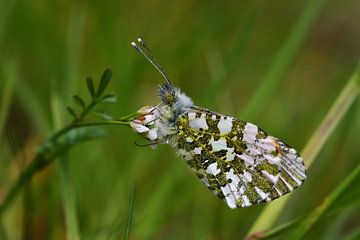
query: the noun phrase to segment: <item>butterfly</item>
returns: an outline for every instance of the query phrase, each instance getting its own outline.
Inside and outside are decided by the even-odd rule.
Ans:
[[[149,61],[165,79],[165,83],[158,87],[158,95],[161,101],[157,106],[145,106],[138,110],[137,115],[131,122],[132,129],[148,140],[150,146],[155,147],[159,144],[168,144],[174,148],[177,154],[183,158],[193,172],[211,192],[221,199],[225,201],[230,208],[246,207],[274,200],[292,191],[302,185],[306,178],[306,169],[303,160],[295,149],[253,124],[234,117],[222,114],[194,105],[191,99],[179,89],[172,85],[166,73],[158,63],[156,59],[142,39],[138,38],[136,43],[131,41],[131,45]]]

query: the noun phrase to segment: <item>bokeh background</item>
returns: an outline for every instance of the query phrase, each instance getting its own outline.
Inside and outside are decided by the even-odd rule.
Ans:
[[[157,104],[156,86],[164,80],[130,45],[139,35],[145,40],[169,75],[173,83],[189,95],[197,105],[238,117],[256,124],[301,151],[355,70],[360,54],[360,2],[356,0],[232,1],[118,1],[0,0],[0,7],[0,142],[0,200],[4,197],[20,172],[32,159],[38,147],[57,129],[71,121],[66,109],[75,93],[89,99],[85,82],[86,76],[92,76],[97,82],[105,67],[111,67],[114,75],[108,91],[118,94],[118,103],[103,107],[119,118],[143,106]],[[76,145],[64,156],[36,175],[1,218],[1,238],[14,239],[120,239],[125,235],[131,193],[136,179],[136,188],[130,239],[243,239],[265,206],[231,210],[202,185],[169,146],[162,145],[154,149],[135,146],[134,141],[141,143],[142,139],[125,127],[108,126],[106,138]],[[308,171],[309,177],[304,186],[295,191],[276,226],[313,211],[351,172],[359,164],[360,122],[359,102],[357,99],[340,121]],[[359,233],[360,219],[359,194],[353,194],[350,201],[327,214],[308,232],[307,239],[344,239],[355,232]]]

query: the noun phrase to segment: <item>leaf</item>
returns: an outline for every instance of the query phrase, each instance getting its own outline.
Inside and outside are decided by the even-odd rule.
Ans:
[[[74,102],[75,103],[79,105],[83,108],[85,109],[86,105],[83,99],[77,95],[73,95],[72,98],[72,99]]]
[[[65,142],[70,145],[74,145],[78,143],[86,141],[99,139],[104,137],[106,136],[106,132],[102,129],[98,127],[88,127],[86,128],[73,129],[66,135],[65,140]]]
[[[67,109],[70,114],[76,119],[77,119],[77,116],[74,110],[69,106],[68,105]]]
[[[99,85],[96,96],[98,99],[102,94],[108,85],[111,79],[112,75],[112,70],[108,68],[103,72]]]
[[[106,120],[113,120],[114,118],[113,116],[106,112],[101,110],[95,110],[94,113],[98,116]]]
[[[108,94],[110,95],[106,95],[100,98],[100,102],[105,103],[113,103],[117,101],[117,96],[113,94]]]
[[[87,80],[87,86],[91,96],[94,100],[95,97],[95,90],[93,80],[91,77],[87,77],[86,82]]]

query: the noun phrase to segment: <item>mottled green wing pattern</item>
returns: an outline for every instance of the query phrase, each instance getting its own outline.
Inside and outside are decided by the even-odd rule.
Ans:
[[[307,176],[303,160],[294,149],[268,134],[253,124],[228,116],[197,107],[193,107],[180,116],[176,122],[177,133],[174,140],[177,153],[183,157],[198,178],[216,195],[221,199],[224,199],[230,208],[245,207],[273,200],[293,190],[301,185]]]

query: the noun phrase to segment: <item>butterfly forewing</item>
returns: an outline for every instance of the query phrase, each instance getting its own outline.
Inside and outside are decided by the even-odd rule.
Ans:
[[[198,107],[190,108],[176,120],[177,133],[174,140],[177,151],[186,161],[197,177],[218,197],[225,200],[230,208],[251,206],[259,203],[271,201],[291,191],[301,185],[306,178],[304,162],[295,150],[276,138],[271,136],[256,126],[236,118],[224,115]]]

